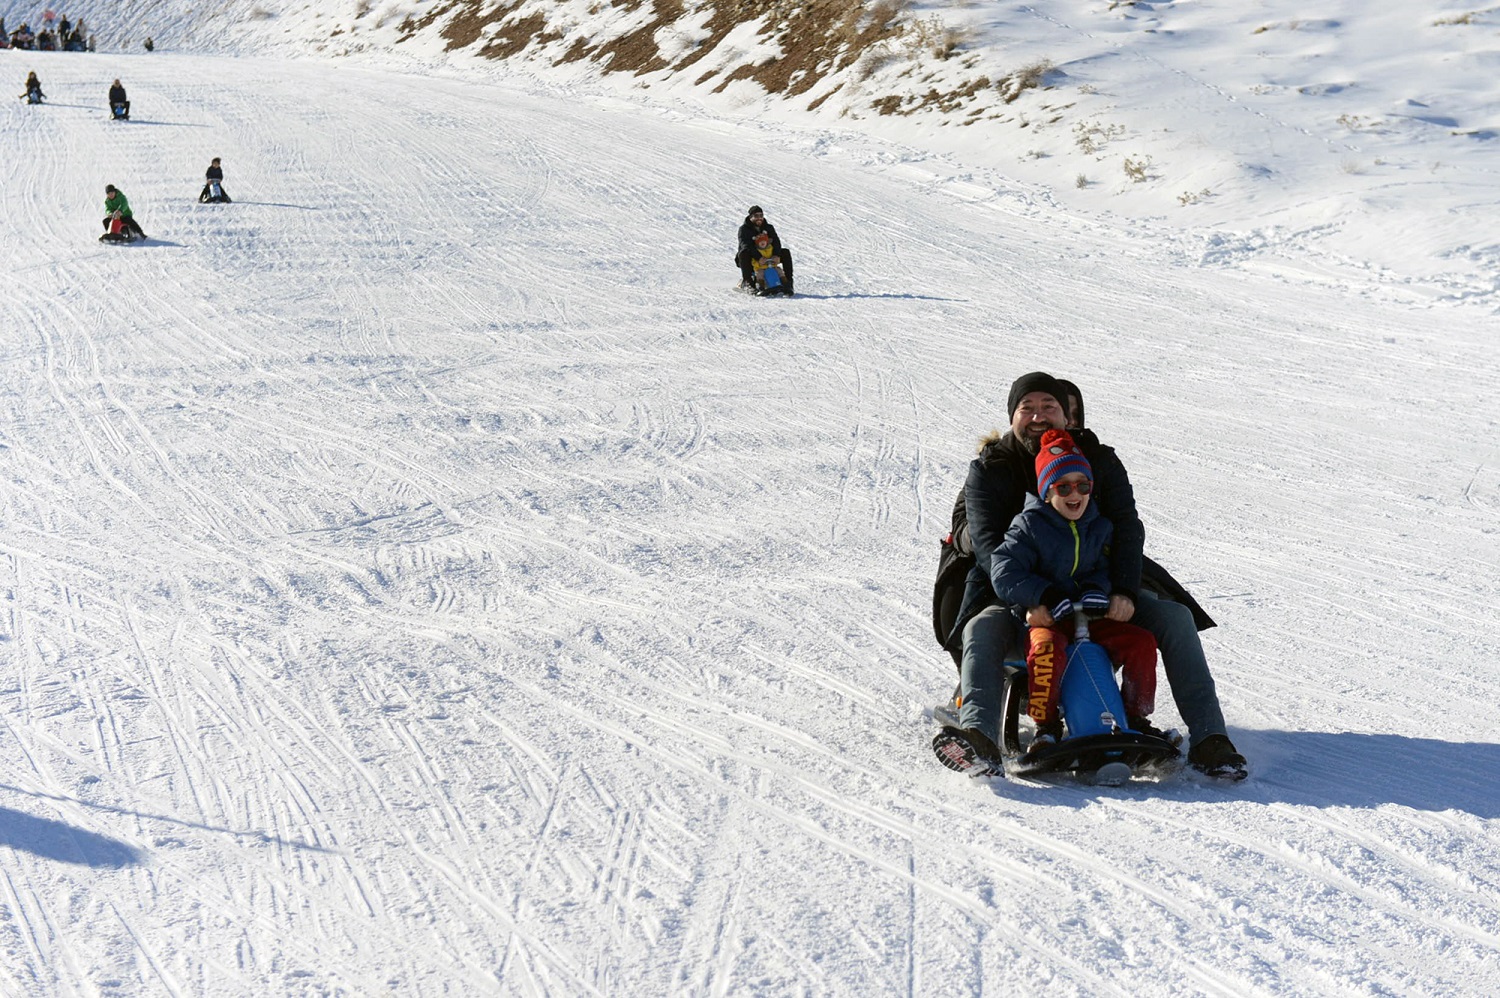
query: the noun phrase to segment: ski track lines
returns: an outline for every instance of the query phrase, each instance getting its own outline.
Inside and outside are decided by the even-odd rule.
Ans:
[[[1266,942],[1274,946],[1310,945],[1326,950],[1327,962],[1349,961],[1351,974],[1368,975],[1370,962],[1362,941],[1383,921],[1399,919],[1413,938],[1430,941],[1383,963],[1393,986],[1411,988],[1420,980],[1419,994],[1441,994],[1462,991],[1464,977],[1482,967],[1500,947],[1495,903],[1473,886],[1453,892],[1456,909],[1432,912],[1413,910],[1414,886],[1408,878],[1427,879],[1421,868],[1431,866],[1413,854],[1371,834],[1310,807],[1271,805],[1251,830],[1213,826],[1160,813],[1151,816],[1152,834],[1169,837],[1190,852],[1195,841],[1208,834],[1231,848],[1215,850],[1233,856],[1241,877],[1273,877],[1287,897],[1274,918],[1267,911],[1251,915],[1242,941],[1230,944],[1230,950],[1253,949]],[[1442,971],[1428,966],[1422,951],[1436,939],[1451,952]],[[1427,870],[1441,878],[1440,890],[1452,892],[1456,870]],[[1139,814],[1127,814],[1119,801],[1104,802],[1132,825],[1148,820]],[[1233,892],[1222,898],[1220,918],[1233,908]],[[1336,990],[1342,986],[1337,976],[1327,976],[1320,986]],[[1313,905],[1310,900],[1333,893],[1333,905]],[[1272,982],[1246,976],[1245,990]],[[1490,932],[1478,927],[1478,921],[1492,926]],[[1463,959],[1455,969],[1451,964],[1460,955]]]
[[[818,740],[757,722],[745,709],[726,711],[722,723],[688,723],[678,720],[712,708],[708,702],[693,703],[687,694],[674,694],[683,704],[647,714],[646,720],[681,733],[674,740],[683,748],[651,750],[665,766],[682,766],[686,758],[707,754],[710,758],[725,755],[735,763],[764,771],[770,765],[776,797],[744,801],[794,835],[805,835],[886,876],[904,880],[911,876],[904,858],[887,855],[863,834],[851,834],[852,828],[836,831],[852,820],[855,826],[871,825],[878,841],[887,832],[910,844],[922,843],[923,852],[939,856],[952,848],[938,831],[943,819],[961,821],[961,814],[947,812],[941,801],[919,793],[914,800],[908,780],[894,779],[899,791],[892,796],[919,813],[933,810],[928,828],[885,814],[886,802],[874,807],[850,805],[857,792],[846,786],[830,793],[823,783],[845,784],[837,772],[850,764]],[[1014,826],[989,829],[992,834],[1023,841],[1055,859],[1097,875],[1091,854]],[[986,905],[977,905],[967,894],[950,889],[944,881],[953,871],[947,867],[934,877],[916,880],[913,885],[924,898],[937,898],[947,908],[988,924]],[[745,749],[752,742],[742,733],[726,741],[721,735],[747,723],[774,737],[753,740],[800,749],[814,758],[783,767]],[[1116,875],[1125,893],[1162,905],[1184,924],[1193,922],[1192,906],[1177,901],[1138,878]],[[618,728],[580,710],[576,723],[602,729],[645,752],[657,739],[642,740],[642,731]],[[994,865],[995,877],[1015,888],[1029,880],[1023,864],[998,862],[981,854],[966,859],[983,867]],[[791,799],[806,795],[817,801],[825,815],[814,825],[799,815],[810,810],[805,805],[792,810],[780,801],[791,791]],[[1111,988],[1083,959],[1071,962],[1073,977],[1089,982],[1091,989]],[[1014,952],[1025,952],[1035,943],[1023,933],[1010,933],[991,924]],[[893,773],[870,770],[859,774],[856,786],[878,787],[893,779]],[[1074,878],[1066,873],[1049,873],[1047,885],[1035,884],[1023,889],[1053,897],[1053,875],[1065,883]],[[638,707],[654,698],[635,694],[619,698]],[[741,919],[759,920],[768,913],[741,911]],[[718,777],[717,767],[710,761],[701,772]],[[748,781],[743,778],[725,787],[731,793]],[[1065,940],[1048,939],[1048,948],[1056,948]],[[830,820],[842,812],[847,821]],[[814,781],[805,773],[822,774]],[[657,692],[673,694],[668,687]]]
[[[1263,405],[1287,412],[1335,378],[1373,400],[1404,373],[1417,381],[1383,426],[1415,425],[1433,385],[1493,398],[1485,364],[1458,390],[1445,370],[1486,341],[1438,322],[1369,324],[1378,355],[1353,348],[1330,295],[1289,329],[1252,277],[1163,272],[1159,250],[1085,219],[1037,230],[1028,196],[963,205],[926,181],[852,173],[748,133],[732,152],[684,144],[695,128],[584,98],[302,64],[170,58],[55,63],[59,93],[127,75],[142,120],[118,127],[99,112],[49,107],[8,134],[19,180],[0,192],[0,209],[34,235],[10,251],[27,280],[7,301],[0,490],[0,594],[7,596],[0,705],[11,761],[1,804],[139,849],[142,861],[101,869],[35,856],[12,842],[0,892],[0,989],[9,992],[687,994],[792,993],[1350,993],[1340,974],[1418,995],[1483,983],[1497,948],[1493,817],[1398,806],[1316,808],[1322,786],[1287,788],[1279,771],[1230,791],[1184,779],[1112,792],[1031,782],[965,783],[931,764],[928,725],[906,706],[946,696],[952,668],[928,642],[923,585],[966,461],[1015,372],[1070,356],[1089,386],[1130,364],[1142,393],[1091,392],[1090,407],[1124,453],[1164,541],[1222,555],[1234,625],[1209,635],[1236,723],[1315,727],[1284,704],[1338,706],[1245,637],[1285,627],[1276,593],[1353,589],[1342,616],[1288,645],[1309,661],[1346,647],[1423,646],[1429,623],[1370,637],[1389,564],[1410,565],[1414,613],[1453,623],[1452,551],[1472,575],[1495,548],[1484,531],[1439,504],[1434,551],[1416,553],[1353,511],[1339,547],[1310,526],[1292,476],[1317,476],[1296,438],[1266,441],[1246,462],[1156,431],[1152,418],[1201,419],[1205,436],[1245,440]],[[800,302],[734,296],[727,232],[764,173],[798,177],[798,196],[767,205],[798,257]],[[1374,401],[1330,431],[1350,463],[1379,468],[1369,502],[1422,515],[1407,485],[1464,463],[1462,508],[1494,527],[1492,490],[1437,427],[1412,433],[1434,457],[1400,466],[1355,433],[1381,411]],[[1363,730],[1414,728],[1455,693],[1490,703],[1497,687],[1479,667],[1410,663],[1390,679],[1353,674]],[[1187,517],[1211,490],[1234,510],[1253,481],[1260,527],[1324,556],[1310,569]],[[125,187],[153,242],[102,248],[93,239],[105,180]],[[1252,382],[1258,405],[1213,403],[1238,373],[1227,358],[1304,376]],[[233,206],[194,203],[209,156],[224,155]],[[1115,314],[1140,315],[1151,336],[1114,329]],[[1399,684],[1415,674],[1435,690],[1402,698]],[[995,372],[982,390],[954,375],[963,369]]]

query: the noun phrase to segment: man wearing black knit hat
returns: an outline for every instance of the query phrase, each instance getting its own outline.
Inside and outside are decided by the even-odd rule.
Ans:
[[[975,565],[970,572],[949,646],[962,641],[960,732],[979,758],[998,759],[1003,663],[1008,654],[1022,647],[1019,622],[997,599],[991,580],[991,556],[1036,485],[1035,459],[1042,433],[1067,426],[1068,387],[1045,372],[1031,372],[1015,380],[1007,396],[1010,431],[985,438],[966,478],[964,502]],[[1100,443],[1092,431],[1080,430],[1074,434],[1094,473],[1093,500],[1115,528],[1110,560],[1109,618],[1138,624],[1156,637],[1173,697],[1190,734],[1189,763],[1212,777],[1235,780],[1245,777],[1245,761],[1230,741],[1191,610],[1182,604],[1158,598],[1141,588],[1144,535],[1127,472],[1113,449]]]

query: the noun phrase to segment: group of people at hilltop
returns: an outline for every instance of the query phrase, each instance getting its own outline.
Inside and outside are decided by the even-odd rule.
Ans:
[[[41,31],[34,33],[28,21],[12,31],[6,31],[4,18],[0,16],[0,47],[8,47],[21,50],[88,52],[95,51],[95,39],[87,33],[84,22],[81,18],[75,23],[70,21],[64,14],[57,22],[55,29],[45,24]]]

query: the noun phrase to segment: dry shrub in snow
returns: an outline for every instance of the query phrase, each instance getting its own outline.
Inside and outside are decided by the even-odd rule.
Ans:
[[[945,60],[972,37],[972,29],[946,25],[938,16],[934,15],[930,17],[912,22],[908,28],[914,49],[928,53],[940,60]]]
[[[1006,103],[1013,103],[1025,90],[1039,88],[1046,74],[1054,68],[1054,64],[1051,60],[1043,59],[1030,64],[1004,77],[997,83],[997,87]]]

